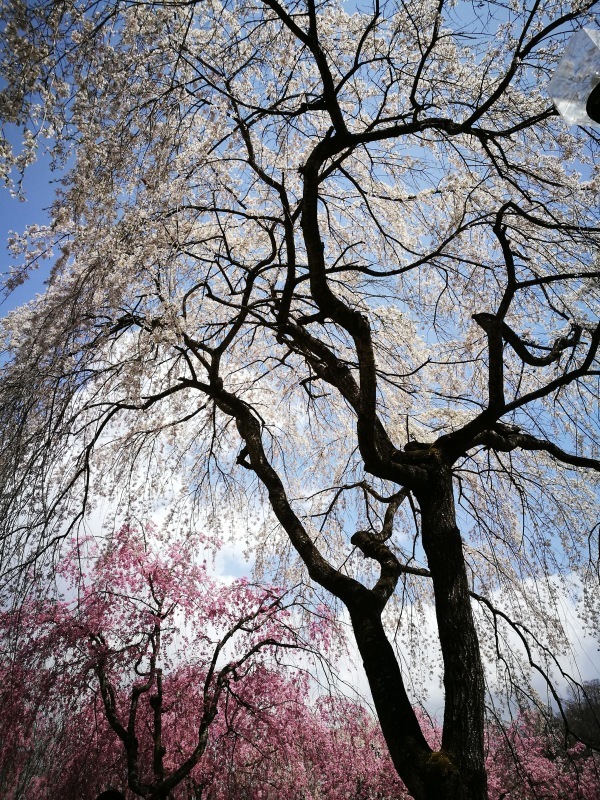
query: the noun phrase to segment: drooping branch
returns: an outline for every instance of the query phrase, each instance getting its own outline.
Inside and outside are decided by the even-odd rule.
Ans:
[[[561,375],[540,388],[532,391],[507,403],[505,411],[508,412],[524,406],[533,401],[550,395],[559,389],[573,383],[581,378],[588,376],[600,374],[600,370],[592,368],[600,346],[600,322],[592,331],[587,353],[579,366],[565,372]]]
[[[489,599],[475,592],[470,592],[471,596],[491,613],[496,634],[496,645],[498,649],[497,635],[498,620],[502,620],[518,637],[526,653],[529,666],[539,674],[548,688],[558,708],[565,726],[565,730],[591,749],[598,750],[598,746],[591,742],[586,741],[579,736],[570,728],[564,709],[564,704],[548,671],[541,666],[535,658],[530,641],[543,652],[544,656],[550,661],[559,672],[562,677],[567,679],[571,684],[580,687],[579,683],[563,669],[555,654],[551,649],[544,645],[531,629],[526,625],[519,621],[511,619],[506,613],[496,607]]]
[[[361,414],[361,392],[350,366],[336,355],[323,341],[311,335],[305,327],[289,320],[285,330],[286,334],[284,340],[291,348],[305,359],[319,378],[337,389],[341,395],[355,411],[357,419],[357,430]],[[364,445],[373,458],[368,469],[380,477],[410,486],[425,477],[425,473],[413,459],[403,457],[403,453],[395,447],[378,414],[374,413],[372,436]],[[367,440],[364,435],[359,442]]]

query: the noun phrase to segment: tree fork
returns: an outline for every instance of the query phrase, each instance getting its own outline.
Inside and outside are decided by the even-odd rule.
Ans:
[[[308,540],[301,546],[307,532],[294,530],[300,524],[289,506],[281,481],[268,461],[262,446],[259,424],[246,407],[229,396],[218,403],[226,412],[235,416],[239,433],[245,442],[255,472],[269,490],[273,509],[316,582],[338,595],[347,607],[384,736],[398,773],[416,800],[487,800],[487,780],[484,765],[483,741],[484,711],[484,684],[478,639],[474,624],[460,534],[456,523],[451,470],[436,458],[428,484],[429,491],[420,501],[423,518],[423,540],[434,584],[438,622],[445,669],[446,702],[442,750],[433,753],[424,737],[406,691],[396,656],[384,630],[381,618],[382,606],[372,592],[328,565],[324,573],[315,567],[316,548]],[[316,562],[324,562],[319,554]]]

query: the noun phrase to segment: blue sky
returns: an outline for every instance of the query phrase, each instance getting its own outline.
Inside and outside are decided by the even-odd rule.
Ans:
[[[7,249],[7,241],[10,231],[21,233],[28,224],[45,224],[49,221],[46,211],[51,205],[54,195],[54,183],[60,175],[50,170],[50,156],[41,152],[39,160],[27,169],[23,183],[26,201],[12,196],[6,187],[0,187],[0,273],[4,273],[12,261]],[[30,279],[5,300],[0,299],[0,317],[9,310],[29,300],[44,289],[43,283],[50,266],[50,261],[42,262],[42,269],[32,272]],[[9,140],[14,141],[9,132]]]

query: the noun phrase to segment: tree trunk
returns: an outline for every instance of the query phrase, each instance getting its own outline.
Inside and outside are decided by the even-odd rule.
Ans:
[[[480,751],[473,761],[475,769],[470,765],[471,759],[465,758],[461,752],[458,758],[442,749],[439,753],[432,751],[424,737],[405,690],[397,659],[391,644],[386,636],[378,609],[363,607],[351,611],[351,621],[381,727],[395,768],[415,800],[487,800],[485,771],[477,766],[483,763],[483,738]]]
[[[452,772],[448,779],[448,791],[442,796],[456,800],[487,800],[487,781],[484,762],[484,702],[485,684],[479,644],[473,616],[461,536],[456,521],[451,469],[438,461],[431,471],[426,491],[417,493],[422,519],[422,540],[433,582],[436,614],[444,668],[445,703],[442,746],[440,756],[448,759]]]
[[[431,753],[405,690],[397,658],[383,628],[380,609],[371,602],[362,602],[350,610],[351,622],[370,688],[380,725],[396,770],[415,798],[426,800],[434,795],[427,794],[423,780],[423,766]]]

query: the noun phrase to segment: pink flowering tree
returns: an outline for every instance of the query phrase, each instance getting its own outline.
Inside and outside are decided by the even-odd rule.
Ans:
[[[580,743],[570,747],[566,746],[563,731],[557,727],[549,728],[542,716],[536,713],[523,712],[509,725],[500,724],[488,725],[488,748],[487,765],[490,800],[536,800],[541,797],[550,800],[595,800],[600,796],[600,757]]]
[[[0,786],[5,796],[36,798],[55,796],[89,797],[108,784],[127,785],[134,796],[156,800],[169,797],[181,783],[201,790],[200,765],[209,744],[211,727],[223,709],[216,740],[235,731],[240,709],[247,716],[262,695],[279,655],[286,650],[324,652],[331,648],[330,621],[324,613],[303,624],[301,614],[307,610],[298,594],[252,585],[243,579],[228,584],[217,581],[195,557],[197,540],[161,542],[159,538],[125,526],[102,550],[89,541],[73,548],[57,569],[62,591],[58,598],[34,598],[16,612],[3,611],[0,617],[0,639],[3,652],[1,726],[8,733],[0,747]]]
[[[236,732],[226,740],[226,748],[217,760],[210,800],[228,800],[232,798],[244,798],[248,800],[277,800],[281,797],[308,800],[399,800],[410,796],[396,774],[377,721],[360,703],[329,695],[313,697],[306,682],[291,681],[278,673],[270,676],[270,686],[266,694],[271,700],[267,707],[263,700],[261,713],[252,717],[245,715],[244,727],[236,726]]]
[[[40,593],[16,611],[0,612],[0,796],[13,800],[93,800],[101,790],[113,785],[126,791],[128,799],[221,800],[401,800],[410,796],[394,767],[377,720],[362,704],[318,690],[303,653],[325,652],[335,659],[339,636],[324,608],[309,605],[300,593],[253,585],[245,580],[218,582],[197,556],[198,539],[162,541],[159,533],[124,527],[101,548],[91,540],[74,545],[58,565],[60,592],[49,598]],[[600,795],[599,758],[579,744],[569,749],[560,734],[547,730],[537,714],[520,714],[511,725],[487,725],[487,769],[491,800],[596,800]],[[434,751],[440,749],[441,726],[419,713],[420,725]],[[286,664],[288,651],[294,651],[294,672]]]

